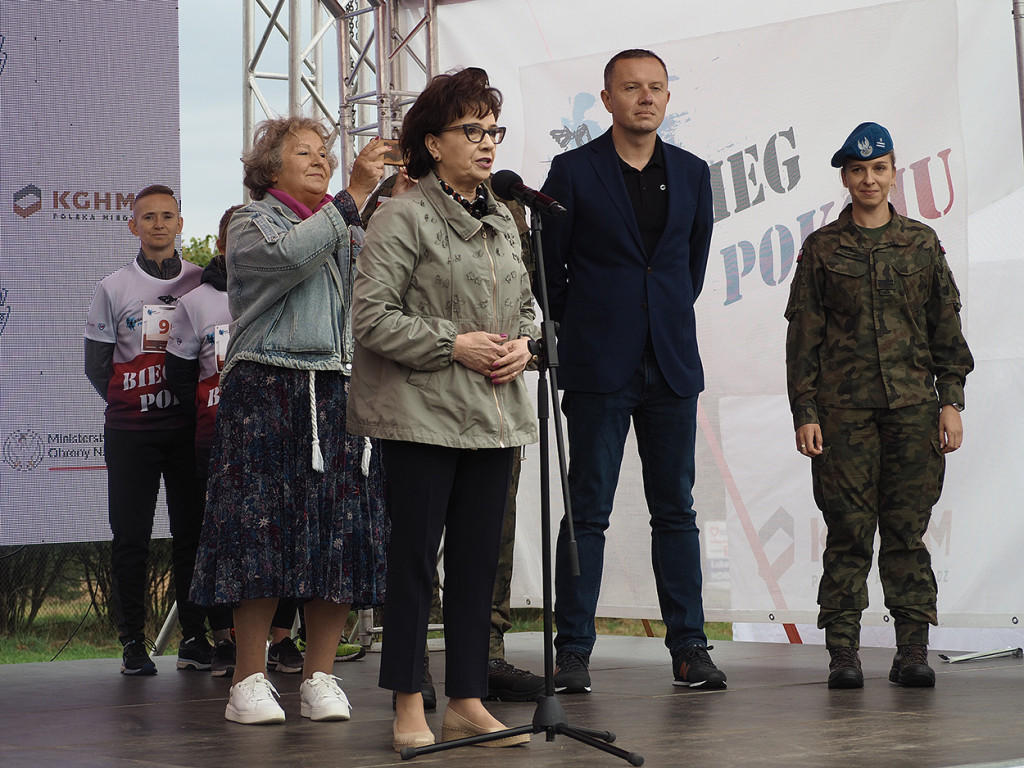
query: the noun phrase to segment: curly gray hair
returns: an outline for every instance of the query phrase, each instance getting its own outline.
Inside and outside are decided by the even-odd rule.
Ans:
[[[311,130],[318,134],[326,145],[330,137],[330,131],[323,123],[312,118],[300,116],[267,119],[257,125],[252,148],[241,157],[244,169],[243,183],[249,190],[253,200],[262,200],[282,167],[282,149],[286,135],[297,136],[300,131]],[[332,174],[338,164],[338,158],[334,153],[328,153],[327,161]]]

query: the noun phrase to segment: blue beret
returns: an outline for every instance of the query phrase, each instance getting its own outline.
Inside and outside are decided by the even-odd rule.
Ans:
[[[831,162],[832,167],[842,168],[847,158],[858,160],[867,160],[888,154],[894,150],[892,139],[887,129],[876,123],[868,122],[861,124],[851,133],[842,146],[833,156]]]

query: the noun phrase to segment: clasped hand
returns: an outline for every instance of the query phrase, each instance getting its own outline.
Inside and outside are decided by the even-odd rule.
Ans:
[[[458,334],[455,341],[454,358],[461,365],[486,377],[494,384],[504,384],[513,381],[526,367],[532,357],[528,347],[529,338],[522,338],[511,340],[504,334],[493,334],[481,331]]]

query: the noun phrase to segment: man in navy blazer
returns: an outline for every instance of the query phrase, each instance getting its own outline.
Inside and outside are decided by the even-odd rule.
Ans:
[[[568,215],[545,224],[543,245],[551,318],[558,322],[558,379],[570,445],[569,490],[579,557],[580,577],[570,574],[565,520],[557,537],[555,577],[556,691],[568,693],[590,692],[589,660],[596,638],[594,619],[602,579],[604,543],[630,420],[636,433],[652,530],[652,563],[673,666],[674,685],[707,688],[725,688],[726,677],[710,659],[704,632],[699,534],[692,504],[697,395],[705,387],[697,343],[693,305],[703,285],[713,224],[709,166],[691,153],[663,142],[657,135],[669,98],[667,69],[660,57],[648,50],[626,50],[612,58],[605,69],[602,102],[612,116],[612,129],[588,144],[554,158],[543,191],[566,206]]]

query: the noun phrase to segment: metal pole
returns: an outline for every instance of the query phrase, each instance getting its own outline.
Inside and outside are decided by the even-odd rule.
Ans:
[[[313,86],[312,91],[314,100],[319,108],[329,116],[329,111],[323,109],[324,81],[322,36],[313,43],[309,56],[312,67],[312,74]],[[311,10],[311,30],[315,33],[319,33],[323,24],[323,7],[319,0],[314,0]]]
[[[439,57],[437,15],[437,0],[424,0],[424,5],[425,15],[428,20],[428,56],[429,68],[427,74],[427,81],[439,73]]]
[[[390,96],[391,90],[394,86],[393,68],[389,53],[392,46],[392,15],[398,12],[395,3],[375,8],[373,22],[376,32],[375,59],[376,77],[378,134],[384,138],[392,138],[391,123],[392,106]]]
[[[1012,11],[1014,21],[1017,61],[1018,87],[1018,94],[1021,120],[1022,142],[1022,150],[1024,150],[1024,0],[1013,0]]]
[[[301,112],[301,93],[300,89],[302,70],[301,17],[301,0],[290,0],[289,5],[288,72],[288,99],[290,116],[298,116]]]
[[[340,146],[339,153],[341,160],[342,186],[347,188],[348,174],[348,169],[354,161],[353,140],[349,133],[355,124],[355,111],[348,99],[348,81],[352,74],[351,62],[350,29],[351,20],[343,17],[337,23],[338,66],[340,71],[339,82],[339,104]]]
[[[243,43],[242,48],[243,64],[242,68],[243,78],[242,86],[243,90],[242,139],[243,154],[251,148],[254,123],[254,96],[251,91],[250,75],[250,64],[253,53],[253,35],[254,31],[253,8],[253,0],[246,0],[243,4],[243,21],[242,25]],[[243,186],[243,200],[248,200],[248,190]]]
[[[178,619],[178,609],[176,600],[172,605],[163,625],[159,632],[154,644],[154,656],[162,656],[168,645]]]

